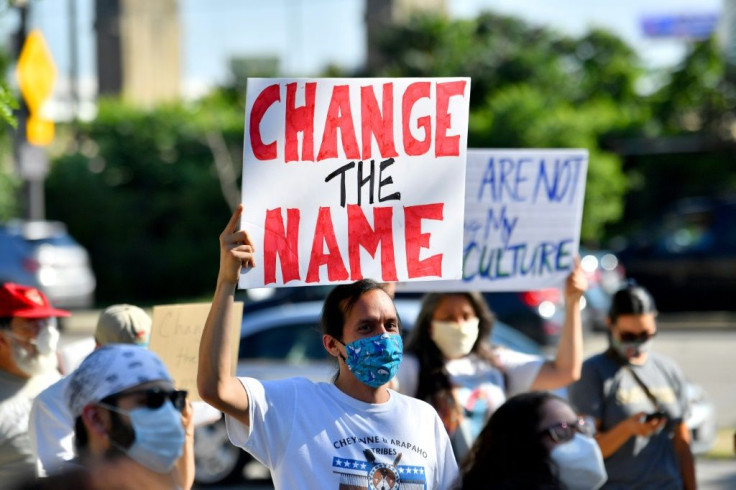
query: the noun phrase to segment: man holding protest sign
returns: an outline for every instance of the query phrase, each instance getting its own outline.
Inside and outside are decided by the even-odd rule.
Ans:
[[[243,176],[244,215],[239,207],[220,237],[220,270],[214,298],[200,344],[198,386],[201,398],[225,413],[230,440],[269,466],[276,488],[450,488],[458,472],[446,431],[432,406],[387,389],[403,355],[398,317],[391,296],[368,276],[384,282],[461,277],[462,223],[470,80],[466,78],[433,79],[346,79],[288,80],[248,79]],[[238,283],[241,288],[288,285],[339,284],[326,299],[322,316],[324,349],[338,360],[339,370],[334,384],[314,383],[301,378],[264,382],[230,375],[232,335],[225,330],[233,314],[233,293]]]
[[[233,296],[242,266],[255,267],[253,241],[245,230],[237,231],[242,205],[234,214],[220,238],[220,268],[215,294],[200,345],[198,387],[202,399],[225,413],[229,436],[232,442],[248,451],[270,468],[275,488],[377,488],[380,481],[390,482],[389,488],[398,488],[400,482],[436,489],[450,488],[457,475],[457,467],[447,434],[434,409],[424,402],[391,391],[386,387],[398,368],[402,354],[399,320],[391,298],[376,282],[365,280],[336,287],[325,301],[322,321],[324,330],[323,343],[326,350],[338,360],[339,370],[334,384],[314,383],[302,378],[264,382],[251,378],[237,378],[230,375],[232,338],[225,326],[229,324],[234,302]]]

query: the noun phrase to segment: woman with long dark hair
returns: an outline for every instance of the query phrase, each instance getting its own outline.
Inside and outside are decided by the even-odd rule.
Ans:
[[[547,392],[530,392],[510,398],[493,414],[461,466],[461,488],[465,490],[484,489],[535,490],[539,489],[596,490],[606,481],[606,474],[600,450],[592,436],[595,430],[592,421],[578,416],[563,399]]]

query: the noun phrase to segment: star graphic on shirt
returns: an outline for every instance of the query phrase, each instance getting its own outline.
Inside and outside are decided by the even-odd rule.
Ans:
[[[342,461],[340,459],[336,459],[335,464],[338,466],[342,466]]]
[[[361,463],[360,466],[361,469],[366,469],[367,466],[366,463]]]

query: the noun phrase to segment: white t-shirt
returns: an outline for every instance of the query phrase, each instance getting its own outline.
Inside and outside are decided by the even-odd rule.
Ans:
[[[35,457],[37,476],[41,477],[61,473],[65,468],[65,463],[75,458],[73,430],[74,420],[63,395],[70,376],[66,376],[55,383],[39,394],[33,402],[30,414],[28,430],[32,451]]]
[[[453,393],[457,402],[463,409],[463,417],[459,427],[451,437],[455,454],[459,460],[465,455],[491,415],[508,397],[529,390],[545,360],[541,357],[526,354],[503,348],[495,349],[501,370],[474,354],[446,362],[445,367],[450,377],[450,381],[454,388]],[[411,354],[405,354],[397,375],[399,392],[415,397],[418,388],[419,370],[419,360]]]
[[[31,377],[27,379],[12,375],[0,369],[0,488],[13,488],[13,485],[24,479],[32,479],[34,475],[34,464],[28,432],[29,415],[33,398],[42,390],[59,379],[59,374],[54,370],[48,373]]]
[[[261,381],[251,378],[239,378],[248,394],[250,402],[249,427],[226,415],[228,434],[232,443],[245,449],[270,469],[275,488],[292,490],[317,488],[341,490],[350,488],[403,489],[450,489],[458,474],[458,469],[447,434],[434,409],[424,402],[390,391],[390,400],[380,404],[365,403],[349,396],[332,384],[312,382],[304,378],[292,378],[274,381]]]

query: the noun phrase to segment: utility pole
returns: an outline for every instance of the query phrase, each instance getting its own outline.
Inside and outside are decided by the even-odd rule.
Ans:
[[[70,61],[68,77],[69,79],[69,96],[72,125],[76,136],[76,126],[79,110],[79,92],[78,45],[78,41],[76,29],[77,25],[77,10],[76,6],[77,0],[68,0],[68,5],[69,29],[68,33],[69,39],[69,49]]]

